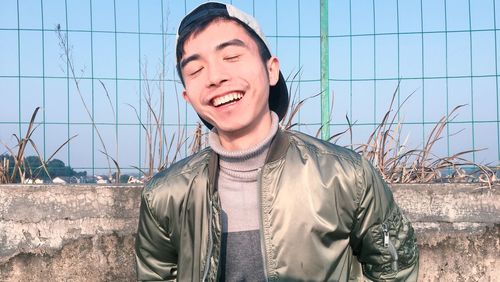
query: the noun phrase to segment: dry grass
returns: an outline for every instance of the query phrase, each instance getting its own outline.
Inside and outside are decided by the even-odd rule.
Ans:
[[[3,144],[14,161],[12,172],[11,169],[11,164],[8,158],[4,158],[0,164],[0,184],[21,182],[19,183],[25,183],[27,179],[35,179],[43,170],[50,179],[50,175],[47,168],[47,164],[65,145],[69,143],[71,139],[75,138],[78,135],[74,135],[57,148],[54,153],[44,160],[32,138],[32,136],[38,126],[35,125],[36,116],[41,107],[37,107],[32,114],[28,127],[24,137],[21,137],[14,134],[13,135],[17,142],[15,146],[11,147],[5,144]],[[28,145],[31,145],[41,163],[41,166],[36,168],[30,167],[25,155]]]
[[[158,172],[177,160],[182,154],[184,146],[189,139],[186,135],[185,129],[181,127],[180,106],[179,99],[176,91],[175,96],[177,100],[177,130],[174,130],[170,136],[165,131],[164,121],[165,113],[166,90],[162,82],[165,80],[166,70],[165,62],[167,52],[163,49],[163,59],[156,76],[152,79],[149,78],[147,62],[143,66],[143,75],[144,79],[143,90],[143,97],[140,98],[145,102],[146,110],[144,119],[134,105],[126,104],[132,108],[141,127],[145,135],[145,162],[139,166],[131,166],[136,169],[148,179]],[[94,117],[86,103],[80,87],[72,57],[72,49],[69,43],[66,35],[59,26],[55,28],[59,41],[59,46],[62,51],[62,59],[68,65],[69,74],[76,87],[76,93],[77,93],[98,137],[102,150],[99,151],[105,155],[108,163],[109,176],[112,177],[111,162],[116,170],[116,175],[115,180],[119,182],[121,170],[118,160],[118,137],[115,133],[116,150],[114,159],[109,153],[105,143],[97,126]],[[191,152],[194,152],[202,148],[201,135],[201,126],[198,126],[193,137]],[[115,123],[117,123],[114,107],[105,84],[101,81],[99,81],[106,94],[106,97],[115,118]]]
[[[356,145],[351,143],[347,145],[373,163],[387,182],[392,183],[425,183],[448,182],[477,182],[486,184],[490,187],[498,181],[495,173],[498,169],[474,163],[466,158],[473,150],[463,151],[447,157],[438,157],[433,152],[435,145],[440,141],[448,123],[454,119],[459,111],[464,105],[457,106],[448,115],[441,118],[432,129],[424,145],[420,148],[408,148],[407,141],[401,139],[402,125],[401,121],[396,122],[399,112],[411,96],[410,94],[397,108],[394,103],[398,89],[396,88],[387,111],[365,143]],[[146,82],[145,100],[147,107],[146,121],[142,121],[136,109],[130,105],[134,110],[141,126],[144,130],[146,141],[146,171],[136,167],[148,179],[157,172],[167,167],[181,156],[182,149],[188,140],[179,125],[177,136],[174,132],[167,141],[162,121],[164,113],[161,106],[164,102],[165,92],[160,91],[159,106],[153,100],[154,92]],[[14,161],[14,170],[8,170],[11,165],[6,157],[0,164],[0,183],[24,182],[28,178],[34,178],[35,172],[43,170],[48,175],[47,164],[61,148],[67,144],[74,136],[65,142],[45,161],[40,154],[38,149],[31,137],[36,128],[35,121],[39,108],[36,108],[32,115],[28,128],[23,138],[13,134],[18,143],[12,148],[4,144]],[[292,129],[298,125],[294,120],[306,101],[319,95],[317,94],[297,102],[296,94],[292,100],[288,115],[280,122],[283,128]],[[204,140],[203,127],[199,122],[191,137],[190,153],[195,153],[204,147],[208,143]],[[33,148],[41,162],[41,167],[31,169],[25,160],[25,154],[28,144]],[[349,126],[343,131],[332,135],[330,141],[335,143],[342,135],[350,134],[350,141],[356,125],[347,119]],[[112,158],[107,156],[112,160],[119,171],[119,164]]]
[[[411,94],[396,108],[395,101],[399,85],[394,92],[387,111],[374,130],[363,144],[350,144],[346,146],[353,149],[374,164],[386,181],[390,183],[425,183],[448,182],[477,182],[486,184],[490,187],[498,181],[496,174],[498,168],[474,163],[466,158],[473,150],[462,151],[448,157],[438,157],[433,152],[435,145],[441,140],[447,124],[453,120],[464,105],[457,106],[447,116],[443,116],[432,129],[425,143],[421,148],[408,148],[407,140],[402,140],[401,134],[403,125],[397,116],[411,96]],[[133,167],[143,173],[147,180],[157,172],[167,167],[181,156],[186,143],[191,138],[189,153],[194,153],[206,146],[203,131],[203,125],[199,123],[190,138],[185,137],[185,131],[181,128],[179,114],[177,131],[172,133],[170,139],[166,138],[163,121],[164,115],[165,90],[160,82],[156,86],[151,81],[147,80],[145,84],[144,99],[147,107],[146,120],[142,120],[136,108],[129,104],[134,111],[139,122],[145,133],[146,145],[146,171],[138,167]],[[31,137],[36,128],[35,121],[39,108],[36,108],[32,115],[29,125],[24,137],[19,137],[13,134],[18,143],[12,148],[4,144],[8,152],[14,161],[14,169],[9,169],[12,165],[6,157],[0,164],[0,183],[24,182],[28,177],[32,178],[36,171],[48,173],[46,165],[62,147],[66,145],[75,135],[61,145],[45,162]],[[320,93],[297,101],[297,90],[294,83],[297,76],[297,72],[291,79],[290,93],[294,93],[288,113],[282,121],[281,126],[286,129],[292,129],[298,125],[295,121],[303,105],[310,99],[317,97]],[[90,117],[104,149],[103,153],[113,162],[119,175],[120,167],[117,161],[108,154],[104,143],[98,131],[93,118],[85,104],[78,86],[78,82],[73,71],[73,77],[79,94]],[[41,162],[41,167],[31,169],[25,160],[25,154],[28,144],[33,148]],[[345,134],[349,134],[351,141],[356,122],[352,123],[346,116],[348,127],[343,131],[332,135],[328,141],[335,143]],[[108,94],[108,100],[113,110],[111,101]],[[156,81],[162,81],[160,76]],[[152,88],[157,87],[158,92]],[[321,127],[316,134],[319,135]],[[158,96],[157,101],[153,98]],[[179,102],[177,112],[179,113]]]
[[[151,178],[155,173],[161,171],[180,158],[184,147],[189,139],[184,129],[181,125],[180,108],[179,95],[175,93],[176,100],[177,124],[177,129],[173,131],[170,135],[165,131],[165,127],[163,122],[165,115],[166,90],[162,82],[165,76],[164,67],[159,73],[155,79],[148,79],[147,64],[143,67],[144,71],[143,75],[145,78],[143,99],[146,105],[146,109],[145,119],[142,118],[137,109],[134,105],[126,104],[132,108],[140,125],[145,135],[145,169],[136,166],[132,166],[142,173],[147,180]],[[201,127],[199,124],[194,133],[193,132],[192,139],[191,153],[198,151],[202,147],[201,138]]]
[[[475,151],[471,150],[459,152],[451,156],[439,157],[434,154],[434,147],[440,141],[448,123],[454,119],[459,110],[466,105],[460,105],[454,108],[447,116],[443,116],[434,126],[422,148],[407,148],[407,140],[401,140],[402,123],[396,119],[402,108],[411,96],[411,93],[397,108],[394,103],[399,89],[399,84],[394,92],[387,111],[374,130],[363,144],[352,144],[352,133],[356,122],[352,123],[347,117],[348,128],[341,132],[334,134],[328,139],[335,144],[343,134],[350,134],[351,143],[346,146],[353,149],[371,162],[379,171],[384,179],[390,183],[428,183],[451,182],[480,182],[490,187],[499,181],[496,175],[498,168],[475,163],[467,159],[467,155]],[[298,124],[293,122],[306,100],[320,95],[317,94],[297,102],[293,99],[288,115],[282,122],[282,127],[289,130]],[[320,128],[315,136],[319,136]],[[294,91],[290,87],[290,94]]]
[[[352,144],[352,137],[356,122],[351,122],[346,115],[348,127],[343,131],[333,134],[328,140],[336,144],[343,135],[348,134],[351,141],[347,146],[353,149],[374,164],[385,180],[392,183],[475,182],[485,183],[490,187],[498,181],[495,173],[498,169],[474,163],[466,158],[473,150],[464,151],[445,157],[437,157],[433,151],[436,144],[440,141],[448,123],[453,120],[464,105],[457,106],[447,116],[443,116],[432,129],[426,142],[419,148],[408,148],[406,140],[402,140],[402,124],[398,116],[411,94],[398,106],[395,105],[395,98],[399,89],[399,83],[394,92],[387,111],[374,130],[363,144]],[[157,172],[167,167],[179,158],[189,139],[191,140],[189,153],[194,153],[206,146],[206,139],[204,142],[203,126],[199,123],[189,138],[181,125],[179,96],[176,91],[175,96],[177,100],[177,128],[167,137],[164,124],[166,91],[162,82],[165,78],[165,66],[163,65],[156,78],[150,80],[146,71],[142,74],[145,78],[143,96],[146,106],[146,112],[144,120],[135,107],[130,104],[145,135],[145,169],[133,166],[148,179]],[[36,146],[31,137],[35,129],[34,121],[39,108],[37,108],[33,115],[24,139],[14,135],[18,144],[13,148],[6,147],[10,155],[13,156],[15,169],[9,175],[9,160],[4,158],[0,166],[0,183],[10,183],[17,180],[24,182],[27,174],[36,170],[25,165],[25,151],[28,144],[32,146],[42,164],[41,168],[48,174],[46,163],[65,145],[75,136],[68,140],[56,150],[47,161],[43,161]],[[102,148],[101,153],[106,156],[111,177],[111,162],[116,170],[116,180],[120,179],[120,166],[117,160],[118,152],[118,137],[115,136],[117,146],[115,159],[109,153],[81,91],[72,58],[71,48],[64,33],[59,28],[55,28],[63,54],[62,57],[67,65],[77,93],[99,139]],[[321,95],[318,93],[301,100],[297,99],[298,93],[297,82],[301,69],[287,78],[290,84],[291,101],[288,113],[281,122],[281,126],[286,129],[292,129],[299,125],[296,121],[302,107],[307,101]],[[116,121],[114,107],[104,82],[99,81],[105,91],[107,99]],[[321,127],[317,131],[316,136],[320,135]],[[147,65],[142,69],[147,70]]]
[[[116,175],[115,180],[118,184],[120,177],[120,166],[116,160],[118,156],[118,145],[116,147],[116,157],[114,158],[109,154],[108,150],[100,132],[96,124],[93,114],[90,110],[85,100],[82,92],[80,86],[80,82],[76,74],[74,62],[72,56],[72,48],[68,40],[67,36],[67,32],[65,33],[60,29],[60,25],[58,25],[55,30],[59,41],[59,46],[62,51],[61,58],[66,64],[69,71],[68,76],[70,76],[76,88],[76,92],[81,101],[84,108],[91,122],[93,128],[98,137],[100,143],[102,147],[101,153],[105,155],[108,164],[109,178],[111,179],[113,174],[111,170],[111,161],[115,165],[116,171]],[[113,112],[114,114],[114,108],[111,102],[108,91],[103,82],[100,81],[101,86],[104,88],[107,98]],[[118,144],[118,136],[115,135],[115,142]],[[116,117],[115,113],[113,116]]]

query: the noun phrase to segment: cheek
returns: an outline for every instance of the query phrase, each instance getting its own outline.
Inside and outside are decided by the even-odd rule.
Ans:
[[[188,94],[188,102],[192,107],[197,108],[200,103],[199,97],[195,96],[194,96],[190,94],[189,96]]]
[[[202,89],[199,84],[192,81],[188,82],[186,82],[185,87],[185,91],[188,98],[191,102],[192,103],[196,103],[200,96],[202,92]]]
[[[244,68],[244,70],[246,77],[252,77],[253,82],[257,82],[260,84],[265,84],[265,86],[269,86],[269,79],[267,71],[263,66],[257,66],[259,67],[251,68]]]
[[[200,103],[200,97],[199,93],[201,92],[191,85],[186,84],[183,96],[184,96],[184,98],[188,103],[194,107]]]

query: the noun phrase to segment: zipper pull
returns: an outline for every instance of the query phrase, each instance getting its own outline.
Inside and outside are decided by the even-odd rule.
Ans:
[[[384,247],[387,247],[390,253],[393,260],[391,264],[393,271],[398,272],[398,256],[397,251],[395,247],[390,241],[389,232],[387,224],[383,223],[382,225],[384,237]]]
[[[388,247],[389,245],[389,234],[387,225],[385,223],[383,224],[382,225],[384,237],[384,247]]]

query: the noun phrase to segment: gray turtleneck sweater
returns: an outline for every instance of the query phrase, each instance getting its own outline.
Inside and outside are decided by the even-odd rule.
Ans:
[[[217,186],[223,211],[222,218],[222,228],[223,226],[221,257],[221,281],[265,281],[263,258],[260,239],[260,215],[258,179],[261,168],[264,164],[270,144],[278,129],[278,116],[272,111],[272,123],[270,131],[264,140],[252,147],[242,151],[228,151],[222,147],[216,129],[212,130],[209,134],[208,142],[211,147],[219,156],[219,170]]]

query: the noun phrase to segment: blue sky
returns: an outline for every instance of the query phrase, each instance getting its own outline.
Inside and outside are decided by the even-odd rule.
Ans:
[[[175,30],[182,16],[203,1],[73,0],[5,0],[0,5],[0,40],[3,46],[0,56],[0,82],[3,108],[0,114],[0,141],[10,146],[14,144],[13,133],[23,132],[35,107],[43,107],[36,121],[41,123],[32,137],[47,157],[70,136],[79,135],[56,157],[77,168],[88,170],[93,167],[100,169],[107,166],[100,144],[72,79],[68,79],[67,66],[55,29],[59,26],[68,39],[82,95],[94,118],[108,150],[124,169],[144,165],[144,133],[130,104],[137,109],[145,120],[146,106],[144,99],[149,84],[154,104],[158,106],[160,93],[165,93],[165,130],[169,136],[178,130],[177,123],[187,124],[188,137],[199,118],[179,97],[183,86],[176,81],[174,51]],[[403,122],[403,139],[408,136],[410,148],[421,146],[434,123],[457,105],[466,104],[437,146],[436,153],[441,156],[465,150],[488,148],[469,156],[479,162],[497,164],[499,156],[497,22],[498,1],[466,0],[443,1],[431,0],[408,0],[354,1],[329,1],[330,87],[333,104],[331,133],[338,133],[346,128],[346,114],[356,125],[353,132],[353,143],[363,143],[387,109],[392,94],[400,80],[400,101],[412,94],[399,116]],[[292,86],[301,99],[320,93],[319,1],[285,0],[229,1],[257,18],[281,64],[285,76],[302,71]],[[314,134],[320,124],[320,99],[309,99],[300,113],[300,130]],[[338,142],[346,146],[350,141],[347,135]],[[164,79],[157,81],[164,67]]]

